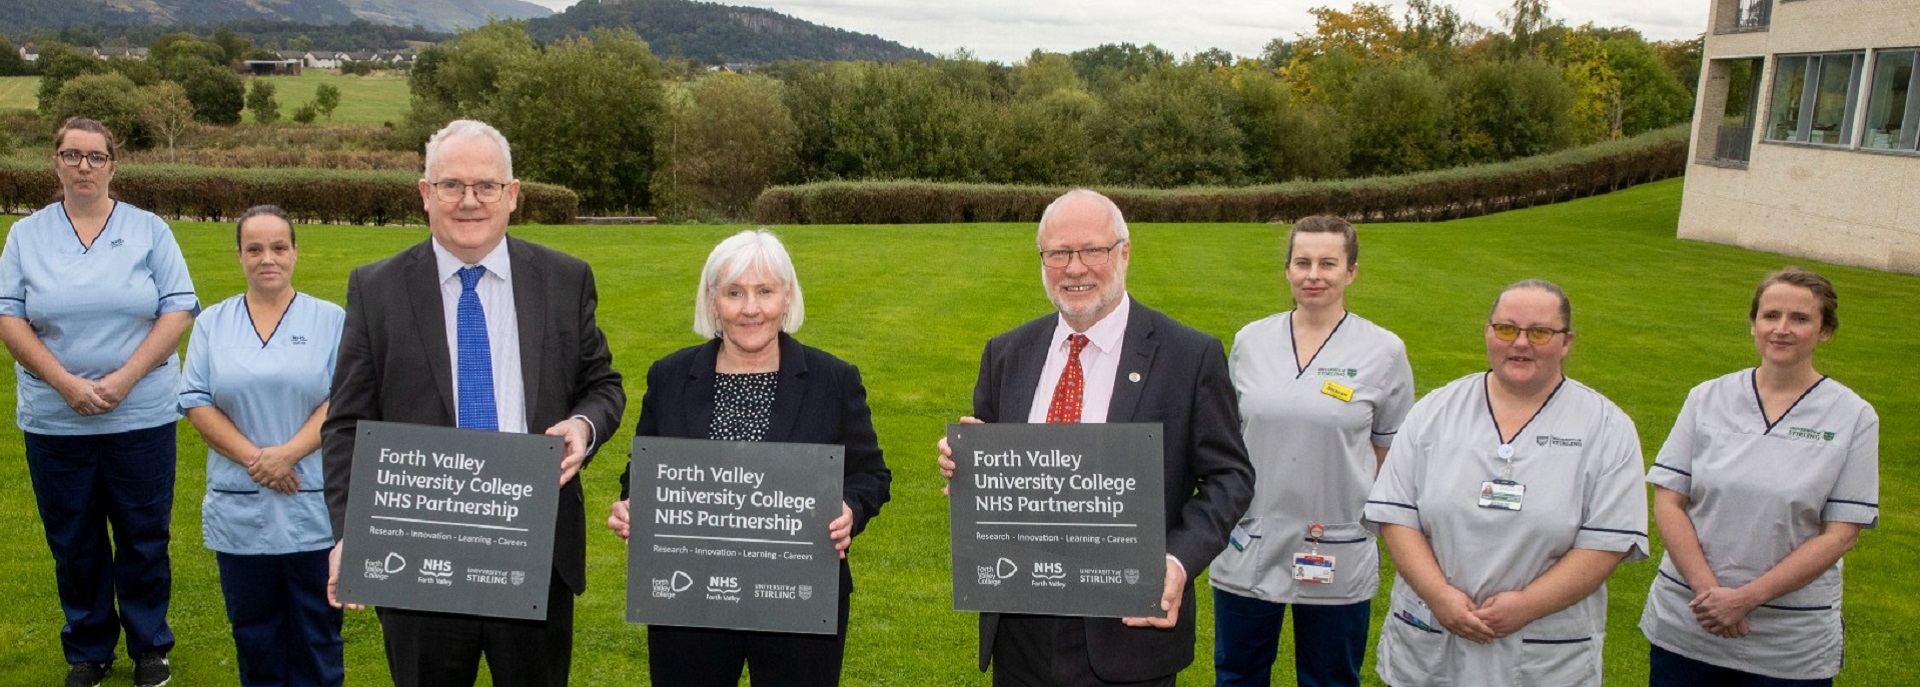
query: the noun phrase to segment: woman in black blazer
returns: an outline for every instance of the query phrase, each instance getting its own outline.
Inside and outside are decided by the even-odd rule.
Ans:
[[[652,684],[699,687],[737,685],[744,665],[757,685],[837,685],[841,670],[852,581],[845,555],[851,542],[889,499],[890,474],[878,445],[858,368],[791,338],[805,318],[801,290],[787,251],[773,235],[764,229],[741,232],[718,245],[708,258],[696,296],[694,330],[709,341],[671,353],[651,366],[636,432],[637,436],[830,444],[846,447],[842,513],[830,524],[830,537],[841,556],[838,631],[829,636],[652,625],[647,632]],[[622,499],[612,505],[608,525],[623,538],[629,537],[629,469],[622,477]]]

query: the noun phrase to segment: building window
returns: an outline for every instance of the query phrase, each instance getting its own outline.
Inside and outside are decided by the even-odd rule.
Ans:
[[[1920,73],[1915,67],[1920,58],[1920,51],[1908,49],[1876,52],[1865,127],[1860,146],[1867,149],[1912,151],[1920,149],[1920,92]]]
[[[1852,123],[1858,98],[1864,52],[1779,56],[1776,60],[1767,133],[1768,141],[1811,143],[1844,147],[1852,141]]]
[[[1719,0],[1716,14],[1715,33],[1731,33],[1767,31],[1770,25],[1770,17],[1773,0]]]
[[[1763,62],[1761,58],[1712,59],[1707,65],[1707,82],[1700,104],[1702,120],[1696,149],[1700,162],[1720,167],[1744,167],[1749,160],[1754,136]]]

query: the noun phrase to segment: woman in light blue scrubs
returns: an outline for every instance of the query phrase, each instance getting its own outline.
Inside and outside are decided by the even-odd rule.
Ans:
[[[282,209],[259,205],[245,212],[236,229],[237,253],[247,281],[247,291],[209,307],[193,328],[179,405],[207,443],[207,491],[202,504],[204,544],[215,552],[237,652],[240,683],[246,686],[339,686],[344,680],[342,614],[327,602],[328,554],[333,541],[324,494],[319,429],[324,417],[345,312],[337,305],[295,291],[291,283],[298,254],[293,226]]]
[[[175,640],[166,618],[172,588],[168,548],[175,473],[178,369],[175,350],[200,307],[183,256],[167,224],[155,215],[112,199],[109,188],[115,170],[113,133],[97,121],[73,117],[56,132],[52,161],[62,186],[63,199],[13,224],[0,253],[0,339],[16,361],[17,415],[34,492],[54,563],[59,596],[66,623],[61,632],[70,687],[98,685],[110,671],[123,629],[137,686],[163,685],[171,675],[166,657]]]

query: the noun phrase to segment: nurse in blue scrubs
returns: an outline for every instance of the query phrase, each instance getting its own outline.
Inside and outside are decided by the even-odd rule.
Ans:
[[[338,686],[344,677],[341,613],[326,601],[327,557],[333,541],[324,495],[319,429],[324,417],[345,312],[338,305],[294,291],[292,279],[298,255],[292,223],[277,206],[259,206],[246,211],[236,229],[237,252],[248,290],[209,307],[193,328],[179,404],[207,444],[207,490],[202,503],[204,542],[215,553],[237,653],[240,683],[246,686]]]
[[[66,622],[60,633],[71,686],[98,685],[111,669],[122,631],[134,666],[135,685],[163,685],[171,675],[166,657],[175,640],[166,618],[171,590],[169,539],[175,477],[178,369],[175,349],[200,308],[183,256],[167,224],[156,215],[112,199],[109,186],[116,170],[113,133],[97,121],[73,117],[57,131],[51,160],[62,186],[63,199],[13,224],[0,253],[0,338],[16,362],[17,414],[32,484],[54,565],[59,597]]]

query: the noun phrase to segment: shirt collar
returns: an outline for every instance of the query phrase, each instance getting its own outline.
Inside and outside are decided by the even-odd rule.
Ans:
[[[1115,309],[1092,326],[1084,333],[1089,339],[1089,344],[1104,354],[1111,354],[1118,350],[1123,343],[1130,312],[1131,300],[1129,294],[1123,293],[1121,301]],[[1053,347],[1065,347],[1068,335],[1076,333],[1063,317],[1058,317],[1052,340]]]
[[[478,264],[488,271],[482,278],[493,277],[511,283],[511,264],[507,249],[507,241],[503,238]],[[454,256],[434,238],[430,241],[435,258],[439,283],[444,283],[450,279],[457,279],[456,272],[467,265]]]

